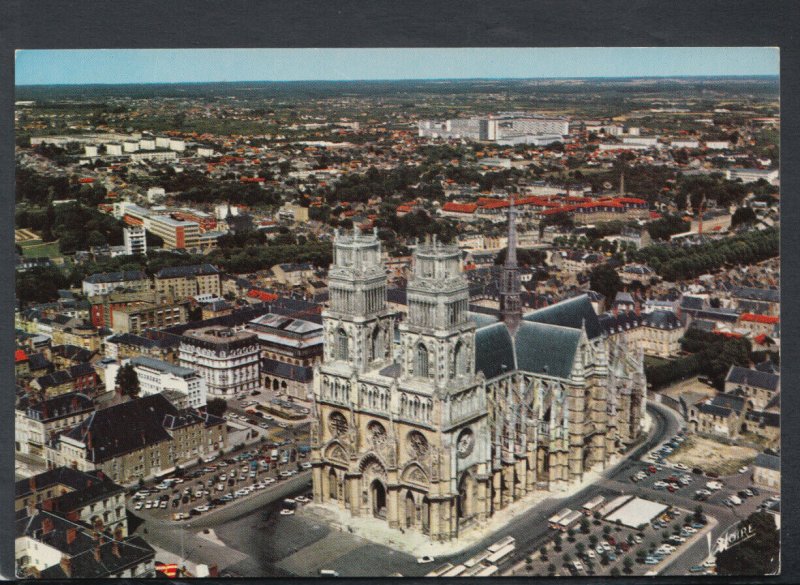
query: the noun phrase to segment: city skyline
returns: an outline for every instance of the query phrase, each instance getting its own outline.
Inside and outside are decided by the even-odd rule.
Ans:
[[[115,49],[91,50],[21,50],[16,53],[16,86],[151,83],[354,81],[489,79],[555,79],[588,78],[770,76],[779,74],[779,52],[777,48],[759,47],[686,47],[680,48],[465,48],[383,49]]]

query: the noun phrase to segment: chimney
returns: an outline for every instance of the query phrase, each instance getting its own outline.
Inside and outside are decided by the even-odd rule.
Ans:
[[[636,316],[639,317],[641,313],[641,305],[639,301],[637,300],[635,303],[634,307],[635,313]]]
[[[88,430],[86,435],[87,441],[86,445],[88,449],[92,449],[93,448],[92,443],[92,435],[91,430]]]
[[[77,536],[77,529],[75,528],[68,528],[66,534],[66,542],[68,545],[73,543],[76,540]]]
[[[93,551],[95,560],[98,562],[102,561],[101,560],[101,550],[99,545],[95,546],[95,547]]]
[[[120,559],[121,555],[119,547],[119,543],[115,541],[112,546],[112,554],[116,557]]]
[[[65,555],[60,559],[60,566],[67,577],[71,577],[72,570],[71,569],[71,558]]]
[[[620,306],[616,305],[613,308],[613,313],[615,317],[618,315],[619,307]]]
[[[29,489],[32,491],[36,491],[36,483],[35,476],[33,476],[29,478]]]
[[[53,531],[54,527],[52,520],[49,518],[45,518],[42,522],[42,530],[43,534],[47,534]]]

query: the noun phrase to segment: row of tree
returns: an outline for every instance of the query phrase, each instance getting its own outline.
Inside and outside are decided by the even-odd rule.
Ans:
[[[663,279],[672,282],[696,278],[698,275],[716,271],[725,266],[756,263],[777,256],[779,252],[780,237],[778,228],[771,228],[761,231],[751,231],[731,237],[702,244],[688,247],[661,244],[649,246],[632,253],[632,260],[650,265]]]
[[[681,340],[682,349],[692,354],[662,364],[645,366],[645,376],[654,389],[658,389],[678,381],[698,375],[706,375],[718,389],[723,389],[726,375],[732,365],[747,367],[750,363],[752,347],[751,342],[745,338],[732,338],[695,329],[689,329]]]

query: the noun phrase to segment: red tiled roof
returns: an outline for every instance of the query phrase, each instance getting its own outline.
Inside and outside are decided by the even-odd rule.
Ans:
[[[478,207],[478,205],[474,203],[469,204],[465,204],[453,202],[449,202],[444,205],[442,209],[447,212],[466,213],[470,214],[475,212]]]
[[[259,299],[266,302],[276,301],[279,297],[277,294],[267,292],[255,289],[251,289],[247,294],[248,297],[255,298]]]
[[[15,352],[15,363],[24,362],[24,361],[28,361],[28,357],[26,353],[22,350],[18,348]]]
[[[777,324],[779,321],[779,317],[775,316],[764,315],[758,314],[749,313],[745,313],[740,316],[740,321],[752,322],[766,324]]]

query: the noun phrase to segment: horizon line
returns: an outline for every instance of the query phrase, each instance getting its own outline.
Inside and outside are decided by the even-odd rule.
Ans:
[[[753,73],[751,74],[718,74],[640,75],[579,76],[550,77],[472,77],[414,78],[332,79],[252,79],[230,80],[176,81],[104,82],[92,82],[19,84],[15,83],[15,87],[56,87],[101,86],[154,85],[195,85],[211,83],[229,84],[238,83],[357,83],[384,82],[444,82],[467,81],[517,81],[540,80],[586,80],[609,79],[669,79],[704,78],[708,79],[751,78],[780,78],[780,73]]]

